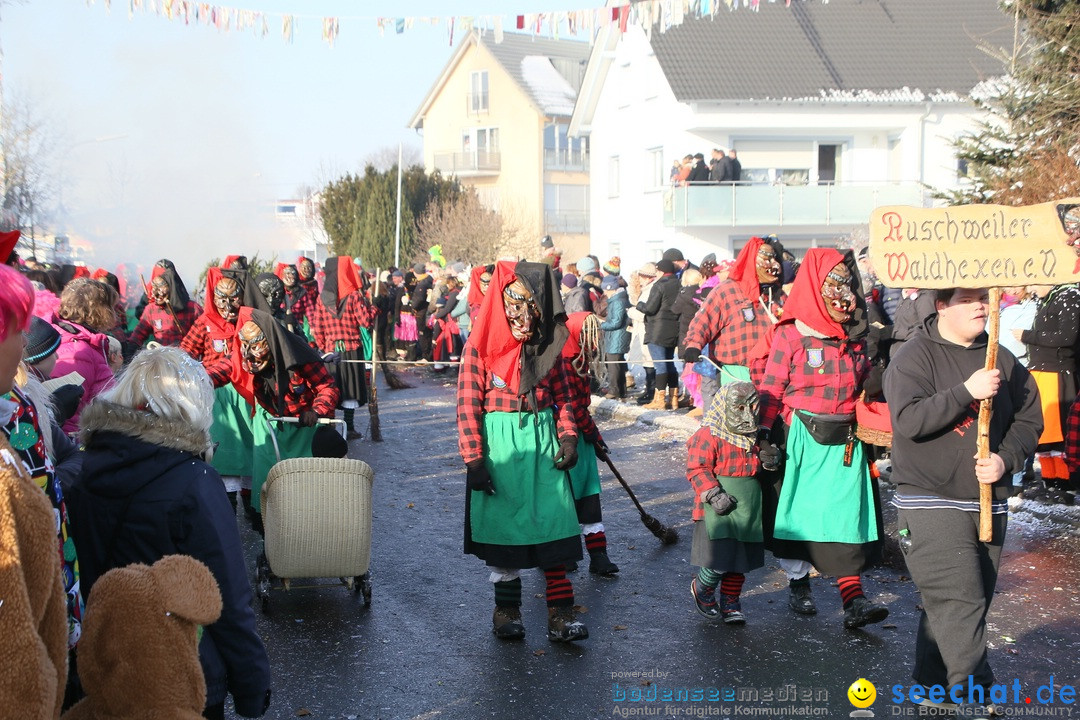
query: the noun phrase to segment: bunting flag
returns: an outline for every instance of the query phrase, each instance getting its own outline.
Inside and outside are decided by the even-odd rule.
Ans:
[[[564,34],[575,38],[584,37],[592,43],[601,29],[616,27],[623,34],[632,26],[642,28],[649,36],[654,29],[664,32],[690,19],[715,19],[723,4],[729,12],[742,8],[759,12],[763,1],[791,8],[792,2],[810,2],[815,0],[635,0],[620,6],[509,15],[417,17],[386,17],[372,16],[334,17],[268,13],[189,0],[127,0],[127,12],[129,21],[137,14],[151,14],[187,25],[201,25],[215,28],[221,32],[249,32],[263,38],[269,36],[271,23],[280,26],[283,42],[293,43],[299,19],[317,20],[321,22],[323,40],[332,49],[339,36],[341,21],[374,23],[382,36],[388,28],[395,35],[404,34],[420,22],[430,26],[446,25],[451,47],[456,34],[466,34],[473,29],[493,29],[496,44],[504,39],[504,21],[508,19],[508,26],[537,36],[544,35],[557,40]],[[112,0],[102,0],[106,11],[111,14]],[[97,0],[86,0],[88,5],[94,5]],[[816,0],[827,5],[829,0]]]

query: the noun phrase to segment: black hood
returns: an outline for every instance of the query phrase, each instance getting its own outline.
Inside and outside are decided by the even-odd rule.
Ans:
[[[536,330],[530,340],[523,345],[521,378],[519,393],[525,394],[532,390],[538,382],[544,379],[561,356],[561,351],[569,336],[566,326],[566,315],[556,279],[551,267],[547,264],[522,261],[515,264],[514,273],[531,291],[540,316],[537,320]]]

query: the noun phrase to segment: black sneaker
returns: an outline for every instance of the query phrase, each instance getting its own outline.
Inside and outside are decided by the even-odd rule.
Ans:
[[[522,623],[520,609],[516,607],[497,606],[493,614],[493,633],[501,639],[516,640],[525,638],[525,629]]]
[[[885,606],[874,604],[862,595],[853,599],[844,612],[844,627],[850,629],[860,628],[868,624],[881,622],[888,617],[889,611]]]
[[[556,642],[566,642],[587,639],[589,635],[587,627],[577,619],[572,607],[566,606],[549,607],[548,636],[549,640]]]
[[[703,616],[709,619],[715,619],[720,613],[719,607],[716,601],[714,588],[703,592],[698,590],[697,581],[696,577],[692,580],[690,589],[696,605],[697,611]]]
[[[789,596],[788,603],[790,608],[796,613],[802,615],[815,615],[817,611],[809,582],[801,583],[789,584]]]
[[[606,577],[614,577],[619,571],[618,566],[611,561],[605,551],[598,551],[594,553],[590,553],[590,560],[589,573],[596,574]]]
[[[736,625],[741,625],[745,624],[745,616],[741,609],[740,596],[721,594],[719,603],[720,613],[725,624]]]

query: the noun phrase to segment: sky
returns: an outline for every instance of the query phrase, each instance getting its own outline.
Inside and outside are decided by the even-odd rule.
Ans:
[[[423,138],[405,126],[452,54],[446,17],[504,14],[504,28],[512,29],[515,14],[598,7],[602,0],[235,0],[226,6],[269,13],[268,36],[184,23],[142,10],[128,16],[129,0],[67,0],[30,0],[24,3],[0,3],[4,107],[21,102],[56,135],[55,172],[62,182],[62,229],[94,239],[96,264],[139,262],[149,265],[160,256],[174,257],[182,271],[214,257],[235,253],[287,256],[289,241],[274,224],[268,210],[275,199],[293,197],[300,185],[316,186],[362,166],[372,155],[403,142],[418,159]],[[437,27],[418,23],[401,34],[378,31],[376,17],[442,17]],[[332,49],[322,38],[322,16],[338,17],[340,30]],[[292,43],[281,38],[280,15],[297,15]],[[143,0],[144,5],[164,6],[166,0]]]

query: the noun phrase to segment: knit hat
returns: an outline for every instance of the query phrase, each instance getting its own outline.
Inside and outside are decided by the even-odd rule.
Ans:
[[[667,260],[672,262],[681,261],[685,259],[681,250],[674,248],[670,248],[663,253],[662,259]]]
[[[583,275],[597,270],[597,264],[590,256],[586,256],[577,261],[577,270]]]
[[[544,235],[541,241],[541,248],[550,248],[554,247],[553,241],[550,235]]]
[[[657,272],[657,264],[650,262],[643,265],[638,271],[638,275],[652,278],[656,276]]]
[[[604,278],[601,283],[601,289],[604,291],[616,290],[620,287],[618,275],[612,274]]]
[[[25,334],[26,340],[22,358],[29,364],[35,364],[45,359],[50,355],[57,351],[61,343],[61,337],[58,331],[48,322],[34,315],[32,319],[29,331]]]
[[[709,263],[716,265],[717,259],[715,253],[708,253],[702,260],[702,264]]]
[[[563,286],[569,289],[572,289],[576,287],[578,283],[578,277],[572,274],[568,273],[563,276],[561,283]]]
[[[662,273],[668,273],[672,274],[675,273],[675,266],[671,259],[664,258],[657,262],[656,265],[657,270]]]
[[[403,278],[404,274],[399,270],[395,270],[394,272],[390,274],[390,277],[393,278],[397,277],[398,278]]]
[[[425,270],[425,267],[423,263],[415,263],[412,268],[414,273],[418,275],[424,274]]]
[[[603,265],[603,271],[611,275],[619,275],[621,271],[621,258],[618,256],[613,256],[610,260]]]

